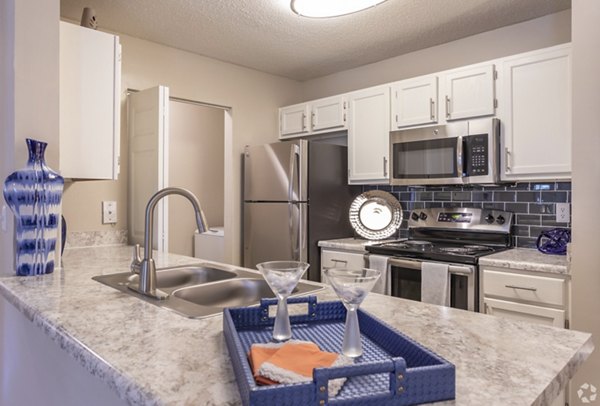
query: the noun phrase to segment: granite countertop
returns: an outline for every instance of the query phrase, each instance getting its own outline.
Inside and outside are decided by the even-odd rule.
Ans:
[[[0,279],[0,293],[59,346],[118,395],[132,405],[160,404],[169,405],[202,404],[239,405],[240,399],[222,331],[222,316],[198,320],[185,318],[168,310],[157,307],[92,280],[91,276],[128,271],[131,247],[73,248],[65,251],[62,268],[49,275],[34,277],[8,277]],[[450,405],[547,405],[550,398],[555,397],[593,350],[590,334],[508,320],[496,317],[375,294],[369,294],[362,307],[455,364],[456,368],[456,401],[442,403]],[[196,262],[198,259],[158,253],[156,259],[158,267]],[[332,300],[336,298],[330,287],[317,293],[319,300]]]
[[[479,264],[503,268],[542,272],[560,274],[569,274],[569,266],[566,256],[545,254],[540,252],[536,249],[520,248],[515,248],[504,251],[494,254],[485,256],[479,259]]]
[[[322,248],[328,248],[345,250],[358,252],[365,253],[367,252],[365,248],[366,246],[390,241],[397,241],[397,239],[379,240],[369,240],[357,238],[344,238],[340,239],[324,240],[318,242],[318,246]]]

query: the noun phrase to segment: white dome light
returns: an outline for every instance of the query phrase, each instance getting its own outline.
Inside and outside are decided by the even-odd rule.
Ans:
[[[321,18],[334,17],[354,13],[377,5],[387,0],[291,0],[291,7],[294,12],[305,17]]]

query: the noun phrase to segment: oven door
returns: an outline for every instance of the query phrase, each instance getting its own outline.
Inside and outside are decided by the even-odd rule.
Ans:
[[[478,311],[477,272],[477,267],[469,265],[459,264],[449,264],[449,272],[450,280],[449,287],[450,307],[473,311]],[[390,258],[389,262],[390,266],[391,282],[391,295],[397,297],[418,301],[421,301],[421,269],[422,261],[402,258]]]

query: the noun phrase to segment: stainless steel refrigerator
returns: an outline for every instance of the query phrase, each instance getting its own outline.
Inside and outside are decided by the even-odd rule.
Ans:
[[[308,273],[309,280],[320,281],[320,253],[317,241],[354,236],[354,232],[349,223],[348,211],[352,201],[361,191],[360,187],[347,185],[347,148],[343,146],[303,140],[296,140],[256,146],[247,146],[244,155],[244,225],[243,234],[244,266],[253,268],[260,262],[276,260],[299,260],[311,263]]]

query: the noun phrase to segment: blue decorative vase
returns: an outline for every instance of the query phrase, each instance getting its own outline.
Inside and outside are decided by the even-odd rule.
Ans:
[[[55,265],[55,252],[58,229],[60,222],[60,209],[64,180],[61,176],[46,165],[44,155],[47,143],[30,139],[25,139],[30,153],[26,167],[13,173],[7,177],[4,183],[3,193],[6,201],[16,217],[16,269],[17,275],[24,276],[52,273]]]

